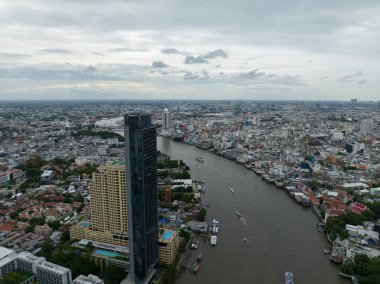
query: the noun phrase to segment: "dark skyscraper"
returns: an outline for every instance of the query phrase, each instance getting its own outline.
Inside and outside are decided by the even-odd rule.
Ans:
[[[125,143],[126,155],[127,192],[128,212],[128,229],[130,260],[130,279],[135,283],[148,283],[155,271],[155,266],[158,260],[158,226],[157,203],[157,152],[156,127],[152,126],[151,121],[151,116],[144,114],[127,114],[124,118]]]

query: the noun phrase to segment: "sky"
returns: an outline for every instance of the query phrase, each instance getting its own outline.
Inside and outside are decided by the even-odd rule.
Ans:
[[[0,0],[0,100],[83,99],[221,99],[276,100],[349,100],[354,97],[360,100],[380,100],[380,1],[352,0],[135,0]]]

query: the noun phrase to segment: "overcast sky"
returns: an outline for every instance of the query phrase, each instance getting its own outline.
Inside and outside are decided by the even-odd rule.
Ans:
[[[348,100],[355,97],[361,100],[380,100],[380,1],[349,0],[147,0],[0,0],[0,100],[17,99],[254,99]]]

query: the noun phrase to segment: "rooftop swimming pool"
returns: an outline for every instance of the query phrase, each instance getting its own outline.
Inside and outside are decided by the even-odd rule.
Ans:
[[[111,251],[102,250],[100,249],[96,249],[95,252],[97,254],[109,257],[115,257],[119,256],[119,254]]]
[[[167,240],[169,240],[173,233],[172,231],[165,231],[163,235],[162,234],[162,239],[166,241]]]

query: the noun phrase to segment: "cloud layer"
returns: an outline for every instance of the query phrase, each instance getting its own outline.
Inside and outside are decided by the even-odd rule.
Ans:
[[[145,98],[260,99],[324,99],[345,100],[355,97],[361,100],[378,100],[380,65],[378,60],[380,20],[380,2],[376,0],[358,1],[267,0],[208,1],[146,0],[74,1],[46,0],[21,0],[0,2],[0,82],[1,86],[0,99],[50,98],[54,99],[89,98]]]

